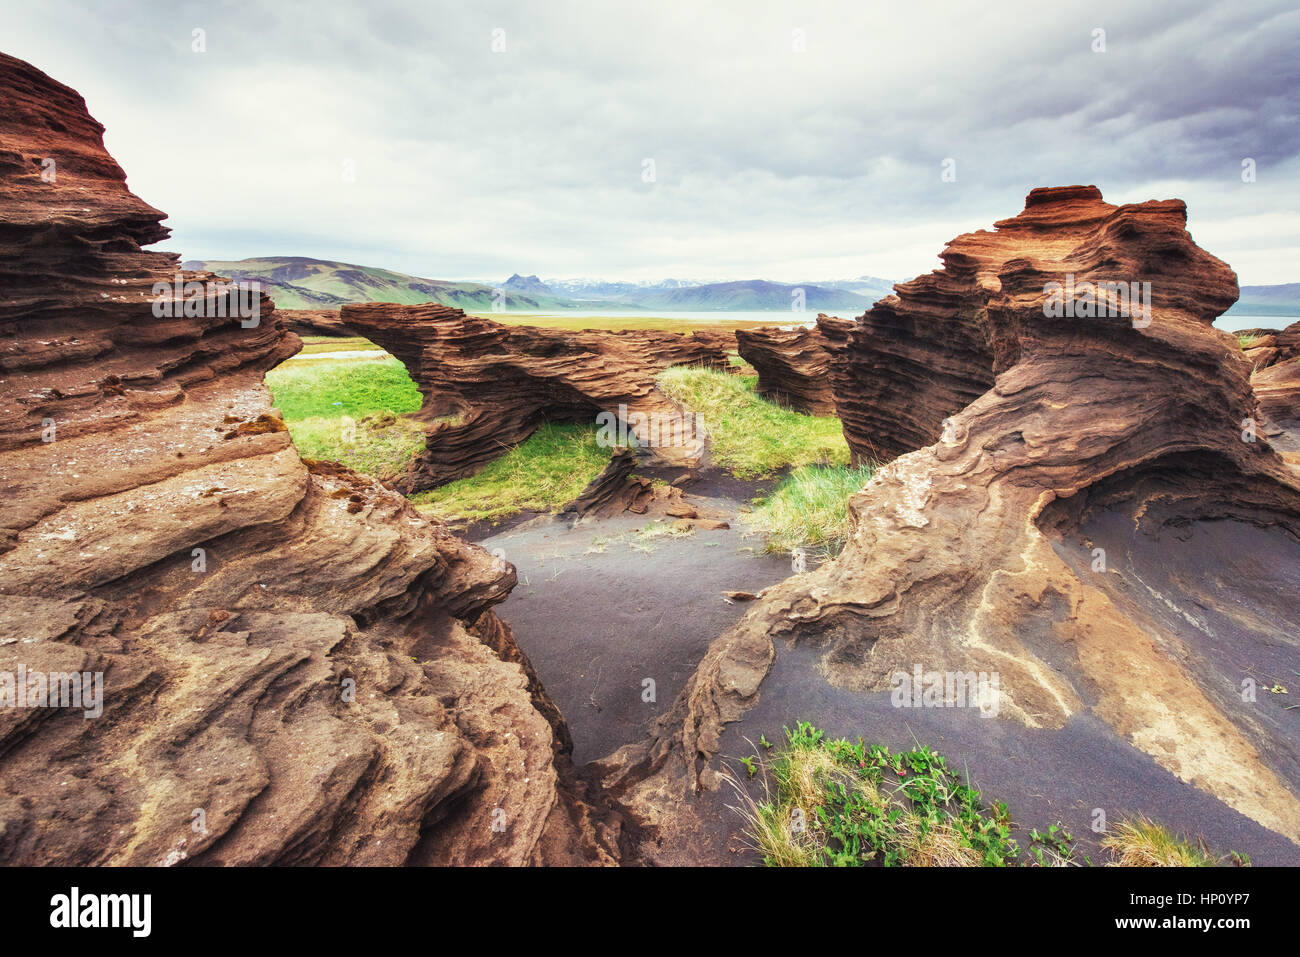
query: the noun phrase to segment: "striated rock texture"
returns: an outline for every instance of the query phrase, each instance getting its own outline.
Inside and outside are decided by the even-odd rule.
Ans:
[[[1261,412],[1274,423],[1294,425],[1300,418],[1300,359],[1291,359],[1273,364],[1253,374],[1251,382],[1258,399]]]
[[[350,329],[342,322],[339,310],[297,310],[279,309],[278,314],[289,331],[301,336],[336,336],[341,337],[357,335],[355,331]]]
[[[757,392],[767,398],[806,414],[824,416],[836,414],[835,400],[829,376],[831,355],[820,327],[789,329],[762,327],[754,329],[738,329],[736,335],[740,356],[758,371]],[[823,314],[818,316],[818,322],[832,321]]]
[[[1185,229],[1186,207],[1178,200],[1111,206],[1093,186],[1033,190],[1021,215],[947,244],[943,270],[899,286],[899,294],[878,304],[850,331],[845,426],[860,451],[902,453],[849,500],[855,533],[838,559],[772,587],[741,622],[714,643],[689,685],[646,743],[625,748],[605,762],[606,780],[647,816],[686,834],[695,793],[719,785],[714,764],[723,728],[756,704],[780,639],[817,648],[823,678],[838,689],[865,695],[887,689],[896,670],[1000,673],[1000,720],[1048,732],[1079,716],[1097,721],[1173,775],[1293,842],[1300,840],[1300,752],[1293,715],[1266,692],[1244,701],[1244,681],[1266,687],[1300,651],[1293,612],[1300,599],[1300,481],[1295,458],[1242,428],[1258,413],[1249,363],[1232,337],[1210,324],[1239,294],[1233,270],[1196,246]],[[1129,317],[1047,318],[1048,283],[1067,280],[1151,282],[1151,322],[1136,329]],[[943,417],[952,416],[946,440],[935,441]],[[799,705],[810,708],[816,696],[803,689]]]
[[[0,864],[327,864],[611,862],[620,857],[620,819],[567,765],[567,733],[506,627],[490,610],[514,585],[514,569],[420,518],[401,496],[341,467],[300,461],[261,381],[264,373],[300,346],[263,297],[254,323],[213,313],[232,292],[205,285],[178,305],[182,317],[155,316],[153,283],[173,281],[178,257],[140,248],[167,237],[160,213],[132,195],[78,94],[20,60],[0,58],[0,580]],[[73,673],[102,674],[102,707],[37,707],[42,679],[70,690]],[[27,696],[14,696],[19,675],[31,679]]]
[[[1300,418],[1300,321],[1280,330],[1249,330],[1236,333],[1238,337],[1253,336],[1244,346],[1244,353],[1254,369],[1251,381],[1259,401],[1260,410],[1270,423],[1269,429],[1275,428],[1277,423],[1294,425]]]
[[[1245,354],[1256,370],[1266,369],[1275,364],[1300,357],[1300,322],[1291,325],[1282,330],[1270,329],[1247,329],[1234,332],[1241,343]]]
[[[397,486],[407,491],[426,489],[473,473],[533,433],[544,420],[594,422],[603,412],[624,421],[627,431],[646,443],[660,465],[692,467],[702,464],[708,435],[656,385],[654,376],[670,366],[694,364],[725,370],[735,341],[732,334],[704,330],[688,335],[650,330],[576,332],[501,324],[434,303],[412,306],[371,302],[342,307],[344,324],[401,358],[426,400],[419,414],[431,423],[427,445]]]

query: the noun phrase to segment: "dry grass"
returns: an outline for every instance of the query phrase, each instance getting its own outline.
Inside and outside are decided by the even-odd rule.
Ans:
[[[1211,854],[1202,838],[1194,843],[1140,814],[1139,816],[1119,821],[1112,832],[1102,840],[1101,844],[1113,857],[1111,866],[1146,867],[1195,867],[1216,866],[1220,861]]]
[[[949,819],[929,820],[911,811],[900,816],[897,827],[899,844],[903,851],[903,861],[906,866],[931,867],[977,867],[982,863],[980,854],[968,843],[960,830]]]
[[[765,774],[764,783],[767,800],[756,802],[728,770],[724,776],[742,800],[734,809],[747,822],[746,834],[752,846],[771,867],[808,867],[822,865],[827,836],[820,823],[818,811],[826,806],[827,789],[833,785],[843,787],[866,805],[880,807],[884,804],[873,782],[846,772],[826,748],[792,745],[770,767],[779,797],[775,800]]]

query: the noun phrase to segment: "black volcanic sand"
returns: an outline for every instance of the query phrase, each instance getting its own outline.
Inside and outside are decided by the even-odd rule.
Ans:
[[[1028,729],[1012,721],[982,716],[976,709],[894,708],[888,691],[861,694],[830,687],[818,671],[818,650],[777,641],[777,660],[762,686],[759,704],[723,734],[723,751],[736,778],[747,778],[738,758],[760,753],[759,737],[782,743],[782,729],[802,719],[836,737],[859,738],[903,751],[922,743],[944,754],[953,770],[965,770],[988,803],[1004,799],[1022,832],[1014,835],[1024,849],[1029,829],[1060,822],[1081,841],[1077,854],[1099,864],[1108,859],[1091,828],[1094,808],[1102,808],[1112,824],[1125,814],[1142,812],[1181,833],[1205,838],[1215,853],[1244,852],[1260,865],[1300,865],[1300,847],[1171,774],[1087,711],[1074,715],[1062,730]],[[1188,669],[1220,709],[1248,720],[1239,723],[1270,767],[1293,785],[1299,780],[1300,709],[1285,711],[1287,704],[1300,703],[1300,628],[1300,545],[1278,529],[1225,521],[1202,522],[1156,538],[1134,534],[1131,516],[1100,513],[1088,520],[1077,539],[1058,542],[1057,551],[1083,575],[1090,575],[1091,547],[1104,546],[1112,572],[1100,584],[1120,607],[1140,620],[1143,615],[1173,629],[1185,646],[1170,651],[1188,658]],[[703,796],[699,807],[716,827],[708,854],[713,862],[757,862],[736,834],[735,792]],[[1020,637],[1055,665],[1059,644],[1045,632]],[[1255,703],[1242,702],[1239,682],[1250,675],[1260,686]],[[1289,684],[1290,696],[1265,692],[1265,682]],[[761,779],[745,786],[754,797],[762,797]]]
[[[967,776],[986,801],[1005,800],[1017,829],[1012,835],[1024,849],[1030,845],[1028,830],[1060,822],[1081,842],[1075,854],[1081,863],[1085,854],[1096,864],[1108,859],[1091,828],[1094,809],[1101,807],[1112,824],[1124,814],[1142,812],[1177,831],[1204,836],[1215,852],[1246,851],[1257,864],[1300,864],[1300,848],[1235,811],[1208,794],[1182,782],[1089,713],[1076,714],[1061,731],[1030,729],[1010,720],[982,716],[977,709],[893,707],[889,691],[862,694],[831,687],[817,670],[818,651],[777,641],[777,659],[761,690],[759,704],[723,734],[724,762],[740,782],[747,778],[738,758],[767,753],[757,744],[761,733],[778,745],[784,741],[783,728],[805,719],[833,736],[884,744],[896,751],[927,745],[945,756],[953,772]],[[737,832],[737,794],[725,786],[721,792],[701,796],[698,809],[717,826],[707,856],[712,863],[759,863]],[[762,774],[745,788],[753,797],[763,798]]]
[[[686,537],[641,538],[635,533],[656,520],[630,514],[575,526],[571,517],[538,518],[478,541],[483,548],[500,551],[516,568],[519,583],[496,612],[512,626],[519,646],[529,657],[544,687],[566,717],[574,743],[574,761],[582,764],[644,737],[653,719],[669,708],[713,640],[741,617],[749,603],[724,601],[724,591],[755,592],[790,575],[790,558],[764,553],[761,537],[745,537],[736,515],[740,504],[760,491],[754,484],[704,479],[691,485],[691,502],[725,511],[732,529],[698,530]],[[643,702],[644,679],[654,680],[654,702]]]
[[[541,517],[482,539],[484,548],[500,548],[518,570],[519,584],[498,611],[513,627],[518,641],[569,723],[578,764],[603,756],[643,736],[653,718],[669,707],[711,642],[742,616],[748,604],[723,602],[723,590],[755,591],[790,575],[789,558],[764,554],[758,537],[744,538],[732,511],[734,529],[643,541],[648,553],[631,546],[647,518],[629,515],[574,527],[571,518]],[[742,782],[747,776],[738,758],[763,753],[758,737],[783,742],[782,728],[806,719],[836,737],[859,738],[901,751],[923,743],[945,755],[952,769],[966,772],[987,801],[1006,800],[1022,847],[1029,847],[1028,829],[1060,822],[1079,839],[1078,859],[1107,860],[1091,827],[1095,807],[1111,822],[1140,811],[1182,833],[1204,836],[1215,852],[1245,851],[1256,864],[1300,865],[1300,848],[1170,774],[1087,711],[1076,715],[1060,731],[1032,729],[970,709],[894,708],[888,691],[864,694],[834,688],[819,673],[817,648],[777,641],[775,662],[754,709],[723,733],[723,761]],[[1296,782],[1300,711],[1283,711],[1286,703],[1300,702],[1295,611],[1300,605],[1300,545],[1273,529],[1215,521],[1183,530],[1181,539],[1133,537],[1131,518],[1101,514],[1057,550],[1085,574],[1095,545],[1106,547],[1111,568],[1128,568],[1130,575],[1110,575],[1104,585],[1127,608],[1176,624],[1208,692],[1223,709],[1254,707],[1259,751],[1284,778]],[[701,794],[696,806],[708,831],[692,849],[700,863],[757,864],[740,835],[734,791]],[[759,491],[748,484],[706,477],[687,490],[709,494],[709,505],[733,509]],[[1256,705],[1245,706],[1235,692],[1243,675],[1290,677],[1291,696],[1271,695],[1261,689]],[[1021,637],[1049,659],[1056,644],[1045,621],[1042,634]],[[1202,618],[1205,628],[1195,628],[1163,602],[1165,597]],[[651,676],[657,684],[655,703],[642,702],[642,681]],[[761,798],[761,777],[744,787]]]

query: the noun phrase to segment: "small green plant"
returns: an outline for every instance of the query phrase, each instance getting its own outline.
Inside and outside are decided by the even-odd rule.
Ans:
[[[543,423],[532,436],[491,462],[475,475],[423,492],[412,494],[410,498],[420,512],[446,522],[494,521],[525,510],[551,513],[576,498],[608,463],[613,450],[599,446],[596,425]]]
[[[1059,866],[1070,863],[1073,859],[1076,843],[1072,834],[1058,823],[1049,826],[1046,832],[1041,832],[1036,828],[1031,829],[1029,836],[1031,841],[1029,852],[1039,866]]]
[[[699,367],[668,368],[656,378],[661,388],[684,408],[699,415],[711,440],[712,463],[744,479],[770,475],[785,467],[813,464],[848,464],[849,452],[838,418],[803,415],[762,398],[755,391],[757,376],[735,375]]]
[[[808,549],[824,557],[832,557],[842,550],[852,532],[847,500],[869,482],[874,472],[874,466],[866,464],[856,467],[846,465],[828,466],[809,465],[796,469],[782,480],[767,497],[755,500],[749,518],[750,527],[763,534],[767,552],[791,552],[797,548]]]
[[[808,722],[800,722],[785,730],[786,743],[765,762],[741,758],[750,780],[762,770],[765,797],[758,801],[733,778],[748,839],[769,866],[860,866],[873,863],[888,866],[1076,866],[1077,840],[1060,822],[1030,830],[1024,849],[1012,836],[1015,825],[1004,801],[986,803],[965,775],[954,772],[943,755],[920,743],[910,750],[894,752],[884,745],[828,738]],[[1200,840],[1194,844],[1143,818],[1123,820],[1102,844],[1118,864],[1205,865],[1219,863]],[[1232,853],[1222,861],[1248,866],[1247,855]]]

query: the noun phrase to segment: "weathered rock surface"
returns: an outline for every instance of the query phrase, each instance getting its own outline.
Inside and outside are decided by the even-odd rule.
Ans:
[[[770,400],[810,415],[826,416],[836,414],[835,400],[829,376],[831,357],[821,327],[786,329],[775,327],[761,327],[753,329],[737,329],[738,354],[758,371],[757,392]],[[829,317],[820,314],[818,322]]]
[[[1300,841],[1300,749],[1285,698],[1242,691],[1280,678],[1300,647],[1293,612],[1300,598],[1300,480],[1294,456],[1277,451],[1263,435],[1246,441],[1242,423],[1258,415],[1249,362],[1233,339],[1210,324],[1239,294],[1233,270],[1195,245],[1185,229],[1186,209],[1177,199],[1113,207],[1092,186],[1033,190],[1021,215],[947,244],[942,270],[900,286],[850,330],[840,404],[850,438],[859,454],[899,454],[849,502],[856,532],[837,560],[771,588],[739,624],[716,640],[686,689],[646,743],[624,748],[605,762],[606,782],[663,830],[662,856],[690,847],[698,791],[719,788],[716,761],[725,724],[741,719],[769,690],[764,683],[778,646],[815,648],[827,692],[867,695],[888,689],[896,671],[1000,673],[999,718],[1045,734],[1081,717],[1098,723],[1179,780],[1293,842]],[[1070,275],[1081,281],[1151,282],[1151,322],[1138,328],[1126,317],[1047,318],[1047,285]],[[794,720],[815,707],[816,694],[802,687]]]
[[[278,309],[277,313],[288,330],[300,336],[336,336],[341,337],[357,335],[355,331],[347,327],[342,321],[339,310],[300,310]]]
[[[676,520],[682,528],[720,529],[730,527],[719,511],[686,495],[680,486],[637,473],[643,468],[648,457],[641,450],[623,449],[611,457],[610,462],[579,496],[565,507],[564,513],[576,515],[579,521],[600,519],[620,515],[625,512]],[[685,483],[694,477],[693,473],[683,473],[678,479]]]
[[[328,864],[612,862],[620,857],[620,816],[575,776],[566,759],[566,729],[504,625],[490,610],[514,584],[513,568],[420,518],[401,496],[342,467],[299,460],[260,380],[300,345],[263,297],[255,325],[211,315],[223,293],[205,290],[200,315],[161,319],[153,313],[154,282],[172,282],[178,257],[140,248],[167,237],[162,215],[129,192],[80,96],[24,62],[0,55],[0,594],[0,696],[5,674],[102,672],[102,715],[85,718],[84,708],[0,706],[0,864]]]
[[[342,322],[401,359],[426,399],[419,415],[430,423],[427,446],[397,485],[407,492],[429,488],[473,473],[533,433],[544,420],[594,422],[603,412],[626,424],[626,430],[641,439],[661,465],[699,467],[707,450],[707,433],[655,384],[655,376],[669,366],[695,364],[726,370],[734,336],[705,329],[689,335],[650,330],[576,332],[502,324],[434,303],[411,306],[370,302],[342,307]]]
[[[1273,364],[1252,374],[1251,382],[1258,399],[1261,411],[1274,423],[1294,423],[1300,419],[1300,360],[1292,359]]]

